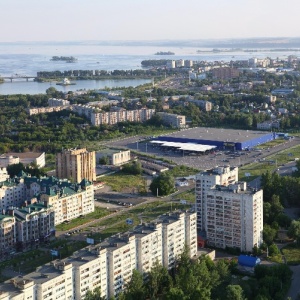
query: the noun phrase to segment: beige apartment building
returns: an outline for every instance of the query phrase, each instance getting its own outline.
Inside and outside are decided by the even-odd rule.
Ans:
[[[178,128],[184,128],[186,125],[186,117],[182,115],[173,114],[169,113],[161,112],[156,113],[160,116],[161,116],[163,123],[170,126]]]
[[[96,164],[95,151],[90,152],[86,150],[86,148],[81,149],[68,149],[64,150],[56,155],[56,176],[62,179],[66,178],[73,181],[73,182],[78,183],[85,179],[92,181],[96,181],[96,174],[95,170]]]
[[[9,254],[15,245],[16,241],[16,221],[14,217],[13,216],[5,215],[0,214],[0,257],[3,255]]]
[[[81,184],[73,185],[69,184],[69,185],[57,187],[47,187],[46,191],[42,191],[40,195],[40,201],[44,203],[48,206],[52,206],[54,210],[55,214],[55,225],[61,224],[63,222],[68,221],[86,214],[90,213],[94,211],[94,188],[92,183],[86,180],[82,180]]]

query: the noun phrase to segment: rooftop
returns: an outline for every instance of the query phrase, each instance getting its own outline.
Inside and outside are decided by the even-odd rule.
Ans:
[[[264,131],[241,130],[225,129],[221,128],[217,128],[195,127],[197,128],[192,128],[175,132],[164,136],[168,137],[187,139],[196,139],[216,141],[227,142],[244,142],[268,134]],[[159,136],[159,139],[163,140],[163,136]]]

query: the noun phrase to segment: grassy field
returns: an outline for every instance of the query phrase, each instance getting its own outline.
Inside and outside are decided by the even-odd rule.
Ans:
[[[284,255],[288,264],[294,265],[296,264],[300,264],[300,246],[296,244],[290,244],[288,245],[282,249],[282,252]]]
[[[282,165],[295,160],[295,158],[300,158],[300,145],[298,145],[291,148],[287,149],[286,149],[275,154],[269,156],[262,162],[258,162],[250,164],[247,165],[240,168],[239,169],[239,179],[242,180],[247,181],[247,182],[252,180],[258,176],[259,176],[268,171],[272,172],[272,171],[276,170],[276,168]],[[245,177],[245,173],[249,173],[252,175],[249,177]]]
[[[176,194],[173,198],[174,200],[178,200],[182,199],[185,200],[189,203],[195,203],[196,198],[195,195],[195,190],[194,188],[188,191],[182,192],[184,193]]]
[[[68,223],[64,223],[56,226],[56,230],[59,231],[64,231],[69,230],[76,227],[87,223],[91,221],[105,216],[110,214],[111,212],[108,210],[104,208],[95,207],[95,211],[82,217],[77,218],[72,220]]]
[[[141,205],[129,211],[125,211],[121,214],[99,222],[92,225],[89,229],[94,232],[89,235],[97,241],[103,240],[105,238],[118,233],[127,231],[131,229],[142,222],[148,222],[153,220],[159,216],[170,211],[174,211],[178,209],[185,209],[190,208],[190,205],[184,205],[177,203],[165,203],[158,201],[150,203]],[[134,223],[131,225],[126,224],[126,219],[131,219]],[[107,227],[104,229],[98,230],[101,232],[95,232],[97,231],[96,227]]]
[[[101,181],[106,182],[104,183],[111,187],[113,191],[120,192],[124,191],[125,190],[132,190],[137,188],[138,192],[146,190],[145,189],[145,179],[140,175],[130,175],[119,172],[112,175],[105,176],[101,178]]]

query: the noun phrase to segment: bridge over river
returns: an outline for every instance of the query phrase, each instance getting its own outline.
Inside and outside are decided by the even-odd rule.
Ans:
[[[12,82],[13,80],[22,79],[26,79],[26,81],[29,81],[29,79],[35,79],[38,77],[34,76],[30,76],[24,75],[14,74],[16,75],[8,76],[0,76],[0,79],[9,80]]]

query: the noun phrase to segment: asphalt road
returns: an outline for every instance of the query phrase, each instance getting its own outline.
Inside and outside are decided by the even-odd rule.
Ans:
[[[297,297],[300,295],[300,265],[296,266],[290,266],[290,269],[293,271],[292,282],[291,286],[287,295],[287,297],[291,297],[292,300],[296,300],[300,298]]]

